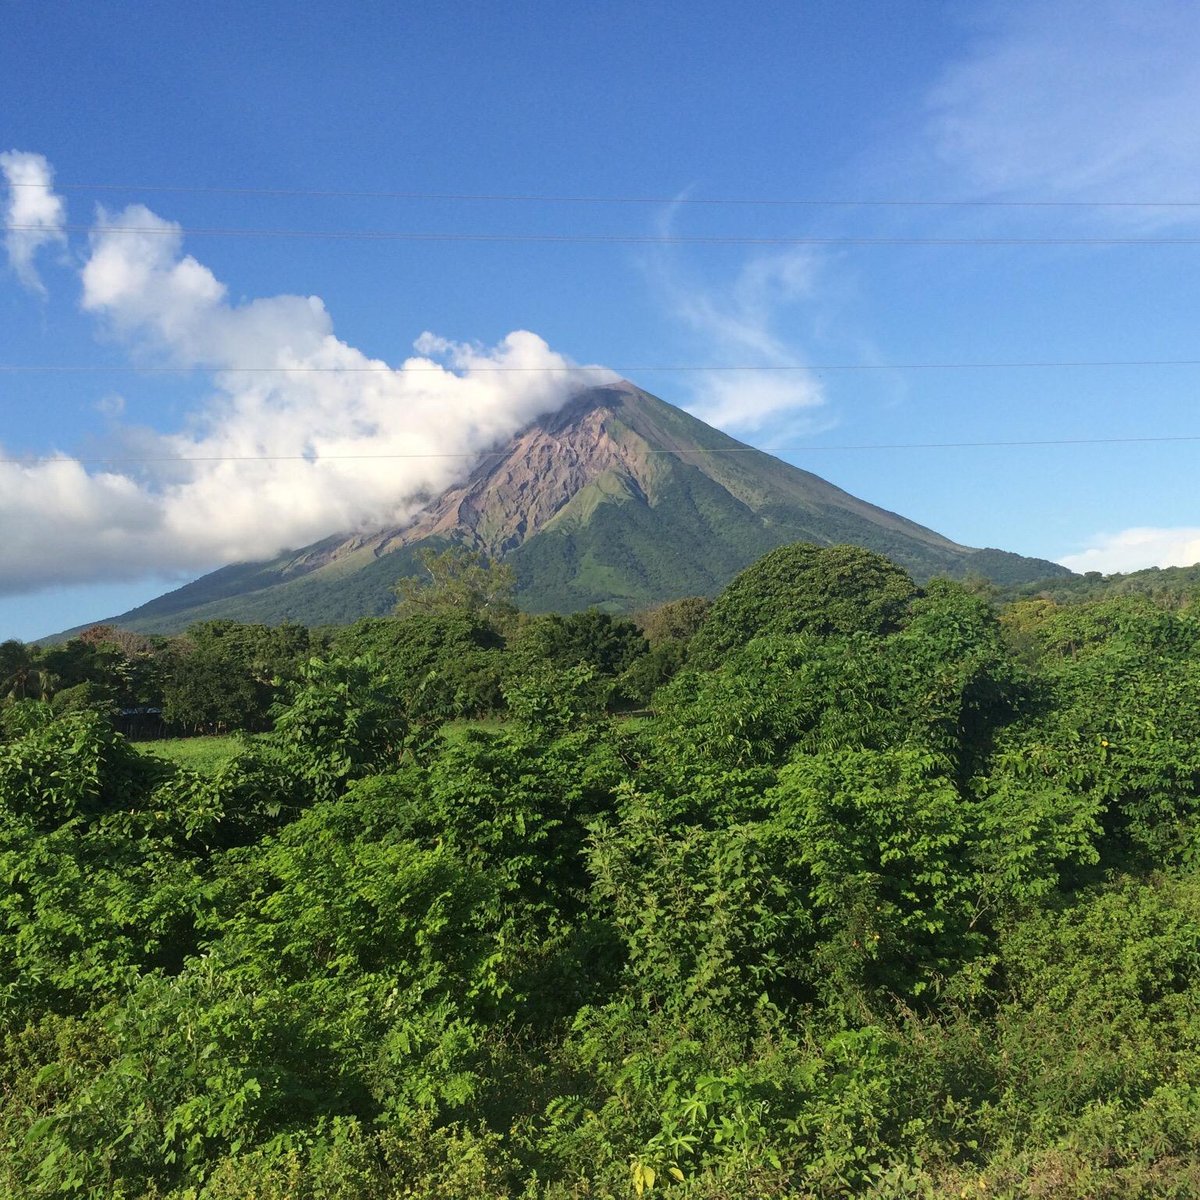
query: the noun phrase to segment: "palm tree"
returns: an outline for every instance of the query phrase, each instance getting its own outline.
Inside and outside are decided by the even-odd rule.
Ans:
[[[57,684],[56,677],[38,664],[32,647],[15,639],[10,639],[0,644],[0,696],[11,702],[29,699],[48,699]]]

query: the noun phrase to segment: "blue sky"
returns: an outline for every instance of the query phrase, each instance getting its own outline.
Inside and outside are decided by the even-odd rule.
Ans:
[[[1199,436],[1196,365],[913,369],[902,364],[1197,360],[1195,291],[1200,179],[1200,8],[1186,3],[910,3],[514,5],[52,4],[8,0],[0,49],[0,146],[8,257],[0,271],[0,364],[85,369],[0,373],[0,636],[29,637],[122,610],[227,561],[269,554],[351,525],[404,518],[422,494],[450,483],[488,443],[563,398],[567,365],[622,369],[670,365],[777,368],[750,372],[626,370],[636,383],[855,493],[971,545],[993,545],[1106,571],[1200,560],[1194,441],[914,449],[921,444]],[[229,235],[235,229],[641,238],[638,242],[411,240]],[[646,198],[647,204],[411,198],[394,194]],[[865,204],[705,204],[709,199],[871,201]]]

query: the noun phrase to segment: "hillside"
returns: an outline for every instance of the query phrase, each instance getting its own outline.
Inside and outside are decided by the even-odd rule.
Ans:
[[[408,526],[333,536],[270,561],[227,566],[114,619],[114,623],[148,632],[173,632],[196,620],[218,617],[264,622],[340,623],[391,610],[395,580],[414,571],[418,547],[458,542],[510,560],[517,571],[519,603],[528,611],[572,611],[593,605],[620,612],[686,594],[714,594],[744,567],[775,547],[797,541],[858,544],[888,555],[918,578],[980,574],[1006,586],[1070,573],[1056,564],[1000,551],[968,548],[909,520],[856,498],[819,477],[745,445],[629,383],[584,391],[560,410],[539,420],[482,460],[467,480],[434,499]]]
[[[999,587],[999,598],[1009,601],[1036,596],[1052,600],[1058,604],[1080,603],[1124,595],[1139,595],[1148,597],[1163,605],[1178,606],[1192,602],[1200,593],[1200,563],[1188,566],[1166,567],[1151,567],[1131,572],[1105,575],[1095,571],[1047,579],[1040,584],[1026,581]]]

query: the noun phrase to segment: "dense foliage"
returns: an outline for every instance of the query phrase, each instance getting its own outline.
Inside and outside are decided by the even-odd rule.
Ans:
[[[855,545],[824,547],[800,543],[776,549],[739,575],[718,598],[691,647],[693,661],[703,666],[718,666],[730,652],[753,638],[770,634],[884,632],[895,628],[916,590],[911,578],[899,567],[881,555]]]
[[[188,654],[239,664],[263,692],[241,691],[262,730],[210,771],[140,754],[112,728],[113,696],[55,708],[51,666],[27,647],[0,646],[10,700],[0,712],[0,1195],[139,1200],[672,1197],[1190,1197],[1200,1193],[1200,606],[1122,595],[1067,606],[1032,598],[1002,609],[964,585],[938,580],[922,590],[878,556],[809,547],[768,556],[709,607],[695,600],[626,623],[600,614],[529,619],[423,595],[398,615],[323,635],[223,625],[193,634],[192,649],[90,638],[101,657],[126,658],[178,688]],[[636,679],[653,691],[651,716],[619,714]],[[472,708],[505,717],[487,727],[450,722]]]
[[[652,635],[653,649],[637,624],[596,610],[535,616],[519,613],[511,601],[515,585],[512,569],[457,547],[420,553],[423,576],[399,581],[396,609],[392,616],[364,618],[346,627],[311,630],[296,624],[269,626],[222,619],[198,622],[176,637],[146,637],[108,625],[95,626],[65,643],[37,647],[11,641],[0,643],[0,702],[38,698],[50,700],[55,710],[103,709],[123,732],[135,737],[265,731],[271,727],[271,710],[313,655],[378,658],[406,718],[424,723],[493,716],[507,712],[506,684],[540,670],[591,665],[613,708],[637,707],[683,666],[689,640],[708,604],[700,597],[669,603],[640,616],[663,634]]]

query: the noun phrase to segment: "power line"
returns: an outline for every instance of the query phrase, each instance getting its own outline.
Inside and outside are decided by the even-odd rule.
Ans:
[[[851,237],[754,237],[731,235],[572,234],[542,233],[477,233],[389,230],[312,230],[277,228],[187,227],[172,224],[164,226],[112,226],[65,225],[57,227],[61,233],[108,233],[165,236],[355,240],[419,243],[546,244],[748,246],[907,246],[914,247],[1015,246],[1176,246],[1200,244],[1200,237],[1070,237]],[[46,227],[37,224],[7,223],[7,231],[46,233]]]
[[[53,184],[51,189],[41,182],[13,181],[9,186],[61,191],[133,192],[237,196],[386,199],[435,202],[720,206],[755,207],[1027,208],[1074,209],[1095,208],[1198,208],[1200,200],[1043,200],[863,198],[641,196],[510,193],[427,192],[402,190],[376,190],[132,184],[71,182]]]
[[[604,367],[580,365],[547,366],[471,365],[470,373],[573,374],[601,369],[624,375],[651,373],[760,372],[820,372],[1040,369],[1124,368],[1200,366],[1200,359],[1073,359],[1067,360],[904,362],[882,363],[752,364],[662,364]],[[109,364],[0,364],[0,374],[89,373],[177,375],[199,372],[229,374],[346,374],[444,373],[450,369],[435,365],[394,366],[383,364],[350,367],[298,366],[148,366]]]
[[[791,446],[700,448],[691,450],[651,448],[644,453],[667,456],[761,453],[767,454],[804,453],[811,451],[880,451],[943,449],[1046,447],[1065,446],[1184,443],[1200,442],[1200,434],[1133,437],[1118,437],[904,443],[810,444]],[[462,452],[373,453],[317,455],[238,455],[125,457],[121,456],[53,457],[39,458],[1,457],[0,463],[29,466],[60,464],[93,464],[126,465],[160,463],[279,462],[295,462],[378,461],[421,459],[469,459],[482,461],[507,456],[508,450],[478,454]]]

